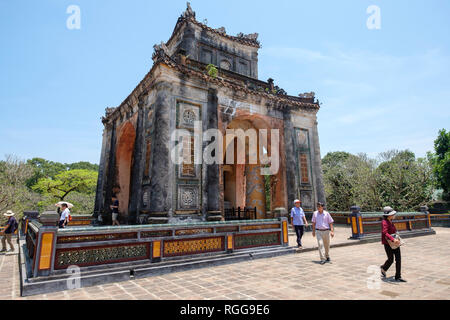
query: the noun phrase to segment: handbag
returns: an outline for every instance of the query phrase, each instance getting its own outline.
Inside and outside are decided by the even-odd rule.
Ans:
[[[397,239],[401,242],[398,245],[394,243],[394,242],[389,239],[386,239],[391,248],[394,250],[405,244],[405,243],[401,237],[400,237],[398,233],[394,233],[396,234],[391,234],[391,236],[395,239]]]

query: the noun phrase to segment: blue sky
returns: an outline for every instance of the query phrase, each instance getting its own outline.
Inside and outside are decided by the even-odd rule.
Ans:
[[[322,156],[331,151],[365,152],[374,157],[379,153],[391,149],[409,149],[421,157],[431,150],[439,129],[450,129],[450,1],[442,0],[420,1],[343,0],[339,1],[208,1],[192,0],[191,4],[200,22],[207,18],[209,26],[216,28],[224,26],[229,34],[258,32],[262,46],[259,56],[259,79],[266,80],[270,77],[291,95],[314,91],[322,106],[318,114]],[[0,159],[7,154],[13,154],[23,159],[41,157],[60,162],[99,161],[103,127],[100,120],[105,108],[119,105],[151,68],[153,45],[169,39],[179,15],[185,10],[186,1],[43,0],[39,1],[0,0]],[[68,5],[78,5],[81,10],[81,30],[69,30],[66,26]],[[381,11],[381,30],[369,30],[365,24],[370,15],[366,11],[370,5],[377,5]]]

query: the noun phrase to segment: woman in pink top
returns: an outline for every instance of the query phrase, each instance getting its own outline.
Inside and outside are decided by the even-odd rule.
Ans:
[[[392,220],[394,219],[396,212],[390,207],[384,207],[384,214],[382,222],[382,229],[381,240],[386,252],[388,258],[384,264],[385,265],[380,266],[381,272],[382,277],[385,278],[387,271],[392,264],[395,256],[396,268],[395,281],[400,282],[407,282],[401,276],[401,259],[400,246],[396,249],[392,249],[386,239],[393,241],[397,244],[399,244],[399,240],[394,238],[390,235],[397,232],[396,228]]]

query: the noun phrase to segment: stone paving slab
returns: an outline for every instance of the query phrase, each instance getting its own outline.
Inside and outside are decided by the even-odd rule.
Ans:
[[[261,259],[225,265],[186,271],[116,283],[28,297],[20,297],[17,255],[0,255],[0,299],[37,300],[50,300],[54,299],[69,300],[209,300],[289,300],[360,299],[393,300],[402,299],[433,299],[448,300],[450,296],[450,228],[436,228],[435,235],[405,239],[407,243],[402,249],[402,275],[409,282],[401,284],[389,281],[394,275],[395,265],[388,272],[388,281],[382,281],[379,277],[378,268],[386,259],[383,246],[378,242],[344,247],[332,248],[330,252],[332,263],[323,265],[318,264],[319,256],[317,250],[265,259]],[[304,235],[304,246],[313,246],[316,240],[312,237],[310,232]],[[340,241],[337,230],[335,241]]]

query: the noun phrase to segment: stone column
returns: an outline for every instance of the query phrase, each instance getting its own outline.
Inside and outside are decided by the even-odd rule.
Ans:
[[[171,110],[171,96],[172,84],[161,82],[156,85],[155,89],[157,92],[155,106],[155,119],[154,124],[155,126],[153,144],[153,150],[150,191],[150,215],[158,217],[165,216],[167,221],[168,212],[172,210],[172,206],[173,166],[170,156],[170,148],[171,144],[170,140],[171,132],[170,120]]]
[[[288,208],[292,205],[294,201],[299,195],[299,189],[298,191],[299,182],[298,171],[296,162],[298,161],[295,146],[294,137],[295,131],[291,121],[291,115],[289,111],[284,111],[284,142],[285,150],[284,150],[286,161],[286,176],[287,198],[288,203],[286,204],[286,208]]]
[[[130,198],[128,213],[128,224],[137,224],[141,206],[142,184],[143,176],[144,172],[146,147],[145,142],[144,112],[144,103],[143,96],[139,98],[138,115],[136,131],[136,137],[133,154],[134,156],[133,164],[131,173]]]
[[[54,270],[54,266],[56,250],[57,236],[59,218],[59,214],[57,212],[49,211],[41,214],[39,221],[42,225],[39,230],[36,242],[35,256],[33,260],[33,277],[44,276],[49,276]]]
[[[219,165],[217,164],[206,165],[206,173],[203,179],[203,201],[202,205],[204,217],[209,221],[214,221],[221,220],[222,216],[221,215],[220,206]],[[218,129],[218,103],[217,90],[212,88],[208,89],[208,98],[206,114],[206,122],[203,123],[203,131],[210,129]],[[205,141],[203,144],[203,150],[210,143]]]
[[[116,123],[114,119],[111,125],[107,125],[107,129],[108,133],[107,146],[105,152],[105,157],[104,161],[105,169],[105,177],[103,183],[103,188],[100,193],[99,197],[103,197],[102,202],[99,201],[99,206],[98,213],[102,215],[103,221],[106,219],[106,213],[108,212],[111,201],[111,197],[113,193],[112,189],[114,185],[115,174],[116,156]]]
[[[315,121],[312,132],[313,134],[312,139],[313,137],[313,148],[314,158],[313,169],[315,172],[315,188],[317,196],[318,202],[326,203],[326,199],[325,194],[323,180],[323,174],[321,164],[321,158],[320,149],[319,138],[318,134],[317,121]]]
[[[107,150],[107,145],[110,146],[108,142],[108,138],[111,133],[107,127],[105,123],[104,125],[101,154],[99,166],[98,179],[96,191],[95,205],[94,209],[94,213],[93,217],[96,219],[98,218],[98,214],[102,207],[104,202],[104,186],[106,178],[106,170],[107,166],[105,162],[106,154],[109,150]]]

